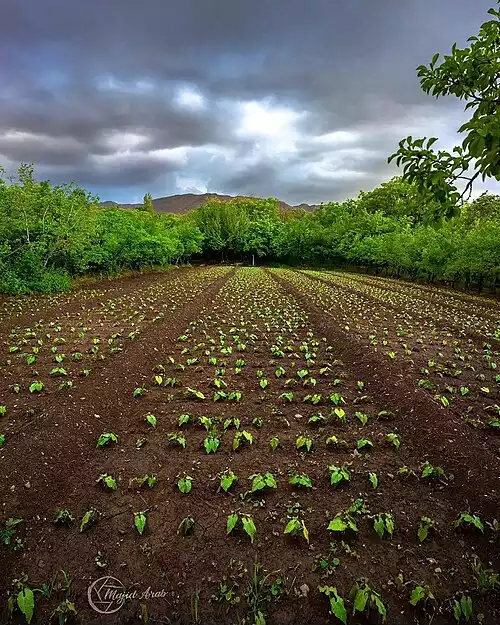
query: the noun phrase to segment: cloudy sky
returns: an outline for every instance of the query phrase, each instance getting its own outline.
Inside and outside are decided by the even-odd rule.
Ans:
[[[416,65],[427,63],[436,51],[447,53],[454,41],[461,45],[478,30],[494,0],[2,0],[0,31],[0,162],[9,172],[21,162],[35,162],[39,177],[57,182],[74,180],[105,199],[127,202],[139,201],[147,191],[155,197],[179,193],[214,192],[278,197],[292,203],[315,203],[352,196],[391,177],[397,170],[386,159],[403,136],[440,136],[438,147],[449,148],[458,141],[455,132],[463,118],[463,104],[452,99],[436,100],[422,93],[415,72]]]

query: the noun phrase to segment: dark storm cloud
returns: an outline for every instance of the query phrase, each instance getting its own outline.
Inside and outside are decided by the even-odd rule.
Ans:
[[[381,182],[395,171],[385,160],[405,134],[437,134],[445,144],[453,143],[462,110],[453,100],[437,101],[422,93],[415,75],[415,65],[426,63],[435,51],[447,52],[455,40],[462,45],[484,19],[492,0],[401,0],[333,2],[329,0],[257,0],[250,3],[230,0],[148,0],[117,0],[77,2],[3,0],[0,24],[0,57],[5,61],[0,68],[0,159],[10,168],[20,161],[34,161],[43,175],[57,181],[73,178],[106,196],[125,201],[150,190],[156,195],[182,192],[185,186],[222,192],[278,196],[293,202],[340,199]],[[244,108],[251,101],[259,102],[259,108]]]

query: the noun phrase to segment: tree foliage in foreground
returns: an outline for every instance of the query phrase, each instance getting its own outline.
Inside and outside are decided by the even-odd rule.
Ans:
[[[410,136],[400,142],[398,151],[389,158],[389,162],[395,159],[398,165],[403,165],[404,176],[407,181],[416,183],[419,190],[430,195],[439,202],[444,216],[451,216],[460,200],[469,199],[474,181],[479,177],[500,179],[500,11],[493,8],[487,12],[494,18],[481,25],[478,35],[469,38],[469,46],[461,49],[454,44],[451,51],[438,65],[439,53],[435,54],[428,67],[422,65],[416,69],[423,91],[437,97],[452,95],[466,102],[465,110],[472,113],[470,118],[458,129],[458,133],[467,133],[461,145],[455,147],[451,153],[443,150],[435,151],[431,148],[438,139],[434,137],[417,139]],[[458,186],[462,180],[464,189],[459,191]]]

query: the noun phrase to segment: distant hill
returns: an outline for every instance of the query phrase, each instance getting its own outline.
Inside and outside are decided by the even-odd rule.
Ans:
[[[206,193],[204,194],[182,194],[163,197],[153,199],[153,204],[156,212],[163,213],[184,214],[201,206],[209,199],[231,200],[238,196],[223,195],[212,193]],[[289,210],[294,209],[312,212],[318,207],[315,205],[301,204],[296,206],[292,206],[284,202],[280,201],[280,208],[283,210]],[[140,203],[134,204],[120,204],[113,201],[105,201],[99,205],[103,207],[119,207],[127,209],[132,209],[141,205]]]

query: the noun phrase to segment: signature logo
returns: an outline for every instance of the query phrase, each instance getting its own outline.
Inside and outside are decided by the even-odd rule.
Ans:
[[[89,586],[87,591],[88,601],[91,607],[97,612],[101,614],[110,614],[115,613],[121,609],[126,601],[139,600],[164,599],[167,595],[166,589],[152,590],[150,585],[147,589],[140,591],[136,588],[127,592],[123,583],[115,577],[109,576],[105,576],[96,580]]]
[[[111,576],[106,576],[98,579],[91,584],[88,588],[87,595],[90,606],[97,612],[104,614],[111,614],[120,610],[125,602],[126,593],[123,583],[116,578]]]

